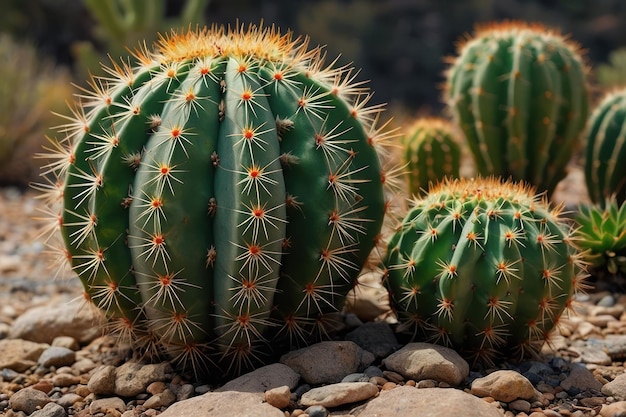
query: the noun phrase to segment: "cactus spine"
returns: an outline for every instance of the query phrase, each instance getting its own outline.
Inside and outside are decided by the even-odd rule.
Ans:
[[[62,203],[58,212],[51,211],[65,242],[60,249],[83,282],[87,298],[106,313],[113,329],[127,337],[145,353],[162,353],[195,370],[213,361],[222,372],[237,372],[256,363],[264,348],[281,346],[273,337],[284,336],[305,344],[313,339],[310,332],[324,333],[324,316],[339,309],[378,239],[386,205],[383,188],[387,176],[381,167],[383,150],[390,133],[377,124],[382,106],[367,106],[371,94],[360,84],[353,84],[353,69],[324,64],[321,48],[307,50],[307,41],[264,27],[227,29],[214,27],[163,36],[152,51],[144,47],[136,52],[137,65],[113,65],[106,78],[93,78],[61,131],[65,136],[51,149],[47,174],[55,175],[48,185],[47,201]]]
[[[569,230],[560,218],[558,209],[553,210],[526,185],[492,178],[449,180],[436,185],[424,198],[417,200],[390,241],[385,261],[386,273],[385,283],[403,330],[412,331],[414,336],[422,336],[427,340],[455,348],[470,360],[490,363],[500,355],[513,353],[518,358],[537,352],[564,310],[569,307],[574,293],[583,286],[580,255],[569,241]]]
[[[586,69],[577,45],[557,33],[538,24],[531,25],[520,22],[504,22],[491,24],[477,29],[475,36],[462,44],[447,73],[446,96],[450,108],[465,134],[479,174],[484,176],[493,175],[525,181],[550,196],[558,183],[566,174],[566,167],[579,143],[578,137],[585,124],[588,110],[586,79]]]
[[[429,184],[438,182],[445,177],[458,178],[459,174],[461,150],[454,126],[445,119],[432,117],[418,119],[407,128],[403,141],[403,158],[407,167],[409,182],[409,189],[412,194],[418,196],[428,190]]]
[[[614,195],[618,205],[626,201],[626,167],[623,163],[626,157],[626,89],[619,89],[606,94],[595,109],[589,118],[586,134],[586,140],[585,177],[589,196],[594,203],[602,205]]]

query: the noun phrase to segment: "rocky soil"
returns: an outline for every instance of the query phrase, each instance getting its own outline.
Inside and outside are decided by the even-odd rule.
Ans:
[[[269,416],[337,417],[446,416],[514,416],[524,417],[595,416],[614,417],[626,415],[626,296],[620,292],[594,291],[577,299],[577,314],[566,320],[538,360],[500,364],[497,369],[472,370],[454,351],[425,343],[400,344],[388,321],[362,322],[354,313],[343,316],[345,331],[342,340],[323,342],[285,355],[277,362],[219,386],[212,386],[176,373],[168,363],[139,364],[129,359],[128,352],[98,330],[99,317],[81,304],[81,288],[76,278],[56,274],[45,255],[46,247],[37,238],[40,226],[31,219],[37,216],[38,202],[31,192],[23,193],[13,189],[0,189],[0,415],[26,417],[107,416]],[[585,200],[582,174],[576,169],[561,185],[554,199],[562,199],[570,208]],[[369,310],[379,312],[380,289],[373,285],[361,298]]]

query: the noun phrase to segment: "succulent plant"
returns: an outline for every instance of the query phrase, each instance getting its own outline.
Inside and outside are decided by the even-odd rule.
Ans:
[[[626,200],[626,166],[622,164],[626,157],[626,137],[625,133],[626,125],[626,88],[613,90],[605,95],[589,117],[586,133],[586,144],[584,169],[587,188],[591,201],[602,206],[609,199],[614,198],[619,205]]]
[[[87,299],[106,313],[112,330],[128,338],[143,353],[164,353],[183,366],[196,369],[215,364],[218,372],[235,373],[262,362],[261,356],[297,342],[308,343],[327,330],[328,315],[341,310],[345,295],[353,286],[379,236],[387,204],[383,186],[388,183],[388,172],[381,167],[390,134],[379,120],[383,105],[368,105],[371,94],[362,83],[354,82],[354,69],[325,64],[321,48],[308,49],[308,41],[271,28],[253,26],[228,29],[216,26],[166,35],[150,50],[144,47],[136,51],[136,66],[123,64],[106,69],[108,77],[92,79],[66,123],[59,127],[63,137],[51,147],[44,173],[53,176],[45,194],[46,202],[60,202],[61,208],[49,210],[65,241],[60,251],[83,282]]]
[[[532,188],[524,183],[481,177],[474,179],[447,180],[435,186],[421,199],[417,199],[390,241],[384,265],[386,269],[385,284],[389,291],[391,303],[398,317],[400,330],[413,332],[412,336],[454,348],[474,363],[490,363],[505,355],[518,359],[537,352],[572,301],[573,294],[584,287],[584,267],[576,248],[570,241],[570,229],[562,219],[558,208],[551,209],[545,197],[541,200]]]
[[[479,173],[483,176],[493,175],[525,181],[550,197],[559,181],[566,176],[566,168],[579,144],[580,133],[584,127],[588,111],[586,68],[578,46],[555,31],[538,24],[529,24],[521,22],[501,22],[478,27],[474,36],[461,44],[448,70],[445,92],[449,107],[463,130]]]
[[[422,194],[428,190],[429,184],[438,182],[445,177],[458,178],[459,174],[461,153],[460,143],[454,125],[443,118],[433,117],[425,117],[418,119],[406,129],[403,139],[403,159],[407,166],[409,185],[409,189],[412,194],[417,196]]]
[[[588,264],[591,271],[604,272],[614,275],[619,273],[626,274],[626,203],[619,204],[614,197],[609,197],[602,206],[595,204],[581,205],[574,218],[577,227],[573,235],[576,243],[583,251],[583,257]]]

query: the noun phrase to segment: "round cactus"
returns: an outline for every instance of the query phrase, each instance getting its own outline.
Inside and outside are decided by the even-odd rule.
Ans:
[[[418,119],[406,129],[406,133],[403,139],[403,156],[404,162],[407,166],[410,193],[417,196],[428,190],[429,184],[438,182],[445,177],[454,178],[459,178],[461,150],[455,127],[445,119],[434,117],[428,117]]]
[[[559,209],[551,210],[545,199],[539,199],[525,183],[488,178],[447,180],[433,187],[425,197],[416,201],[390,241],[384,265],[386,269],[385,284],[389,291],[391,303],[397,314],[401,330],[413,332],[413,336],[452,347],[474,362],[491,363],[502,354],[519,358],[537,352],[565,309],[570,306],[574,293],[583,286],[583,270],[580,255],[569,239],[569,229],[559,215]]]
[[[626,157],[626,95],[626,88],[609,92],[603,98],[590,116],[586,133],[585,172],[585,177],[588,193],[592,201],[600,205],[604,205],[606,201],[614,196],[616,203],[620,204],[626,201],[626,166],[622,164]]]
[[[321,48],[308,49],[307,40],[280,33],[277,29],[252,26],[227,29],[215,27],[170,34],[160,39],[151,51],[144,47],[135,52],[136,65],[122,63],[106,69],[108,77],[93,78],[61,130],[64,136],[50,147],[51,162],[45,167],[47,200],[61,206],[51,210],[64,241],[60,249],[82,281],[87,299],[106,313],[112,330],[127,338],[144,354],[165,354],[183,366],[198,369],[214,363],[221,372],[236,372],[258,363],[262,353],[279,350],[283,343],[308,343],[325,332],[328,313],[340,310],[346,294],[353,286],[379,236],[386,206],[383,188],[387,176],[382,167],[382,151],[390,134],[378,122],[382,106],[367,106],[371,95],[361,83],[353,83],[355,72],[349,67],[334,68],[324,62]]]
[[[584,126],[588,111],[586,69],[578,46],[554,31],[537,24],[528,24],[520,22],[491,23],[477,29],[474,37],[462,43],[448,71],[445,92],[449,107],[465,134],[479,173],[484,176],[493,175],[525,181],[550,196],[558,183],[566,174],[566,168],[579,144],[579,136]]]

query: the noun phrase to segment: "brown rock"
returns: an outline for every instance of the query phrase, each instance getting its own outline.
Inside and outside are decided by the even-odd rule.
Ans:
[[[519,398],[529,400],[535,395],[534,387],[527,378],[517,372],[510,370],[498,370],[484,377],[475,379],[471,385],[471,394],[481,397],[489,396],[499,401],[510,402]]]

